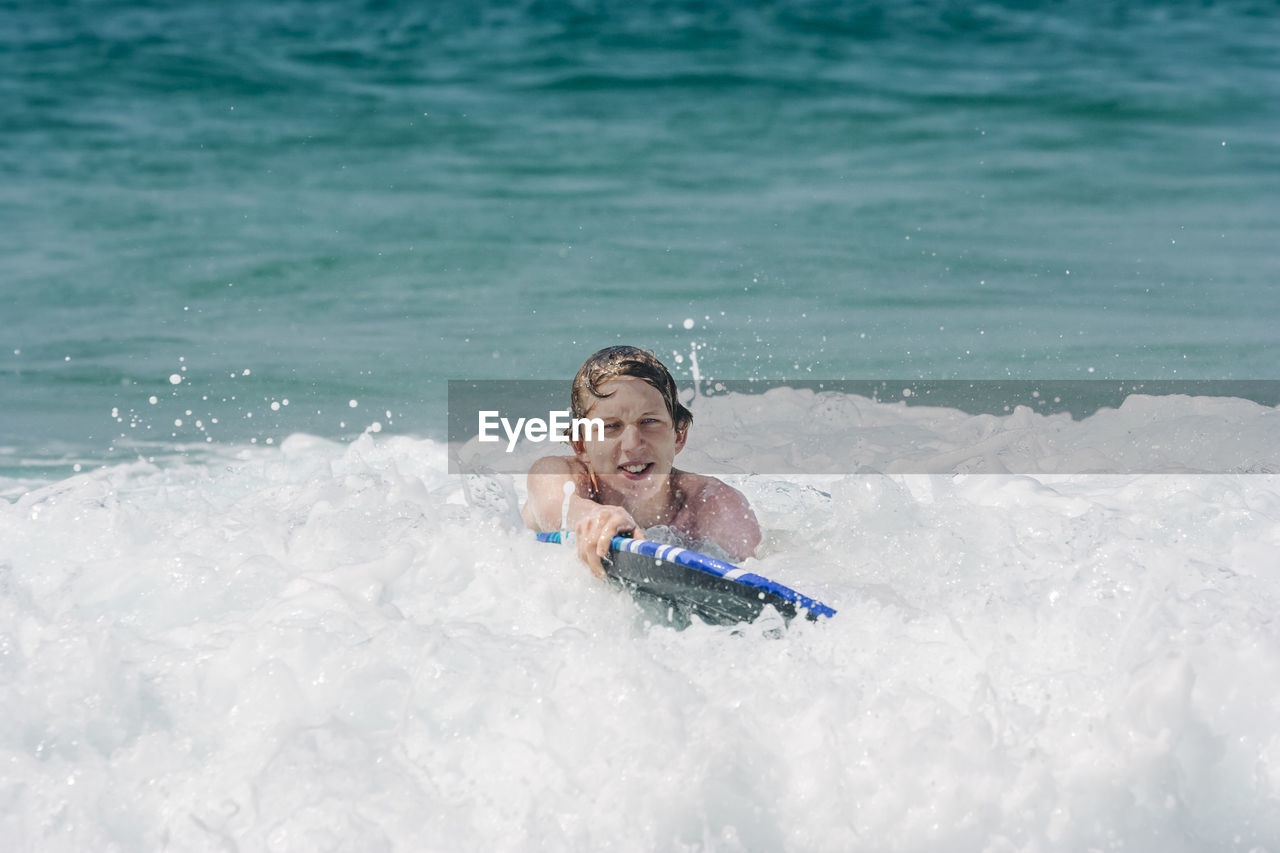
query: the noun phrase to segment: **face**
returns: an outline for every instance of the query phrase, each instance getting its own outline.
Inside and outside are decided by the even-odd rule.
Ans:
[[[595,430],[588,431],[592,440],[582,442],[576,454],[594,473],[603,489],[611,489],[624,497],[639,500],[658,494],[665,487],[667,475],[671,472],[675,455],[684,447],[686,434],[678,435],[660,392],[643,380],[632,377],[620,377],[603,384],[599,389],[609,397],[597,400],[587,412],[587,418],[600,418],[604,424],[604,440],[597,440]]]

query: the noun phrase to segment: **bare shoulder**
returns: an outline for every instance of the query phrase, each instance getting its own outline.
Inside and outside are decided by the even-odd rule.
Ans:
[[[737,560],[752,556],[761,538],[758,523],[747,499],[742,493],[715,477],[681,472],[678,484],[684,495],[684,506],[677,524],[695,537],[709,539],[718,543]]]
[[[547,456],[539,459],[532,464],[528,472],[529,476],[538,475],[568,475],[576,477],[583,476],[587,473],[585,465],[575,457],[565,456]]]
[[[736,507],[747,507],[748,503],[745,497],[737,490],[715,477],[685,472],[679,474],[678,486],[684,494],[686,506],[691,506],[697,509],[708,509],[725,505]]]
[[[552,456],[542,458],[533,463],[527,476],[527,498],[521,509],[521,515],[528,527],[537,530],[553,530],[562,522],[565,509],[565,497],[564,484],[570,483],[578,497],[587,500],[594,500],[586,467],[577,458]]]

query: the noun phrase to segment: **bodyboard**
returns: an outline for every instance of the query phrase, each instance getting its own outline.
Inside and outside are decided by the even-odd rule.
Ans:
[[[646,614],[682,628],[695,616],[710,624],[727,625],[753,621],[769,606],[773,606],[787,622],[799,614],[810,620],[832,617],[837,612],[823,603],[767,578],[701,553],[656,542],[619,536],[613,538],[609,557],[604,561],[606,576],[628,589]],[[562,535],[554,532],[537,534],[539,541],[559,543]]]

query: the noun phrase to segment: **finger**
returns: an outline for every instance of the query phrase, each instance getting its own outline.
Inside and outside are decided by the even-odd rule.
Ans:
[[[607,556],[612,546],[612,540],[614,536],[621,536],[639,539],[643,539],[643,530],[636,525],[633,519],[628,516],[621,519],[612,527],[613,533],[602,537],[602,546],[599,552],[600,556]]]
[[[578,555],[580,559],[596,577],[604,577],[604,570],[598,552],[598,543],[601,536],[601,525],[588,521],[581,525],[578,535]]]
[[[579,558],[589,569],[595,577],[603,577],[604,571],[600,557],[594,551],[593,542],[580,540],[579,547]]]
[[[615,518],[608,519],[602,519],[599,537],[596,543],[596,552],[598,556],[602,557],[606,556],[609,552],[613,536],[618,534],[619,530],[624,526],[623,520]]]

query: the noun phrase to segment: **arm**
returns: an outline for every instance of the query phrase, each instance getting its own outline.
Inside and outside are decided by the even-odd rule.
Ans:
[[[536,531],[552,531],[561,529],[567,483],[570,487],[569,505],[565,526],[574,531],[579,557],[598,577],[604,576],[602,558],[608,555],[612,537],[625,532],[636,538],[644,538],[643,531],[623,508],[599,504],[588,497],[585,466],[577,460],[567,457],[544,457],[533,464],[528,475],[528,498],[520,513],[527,526]]]

